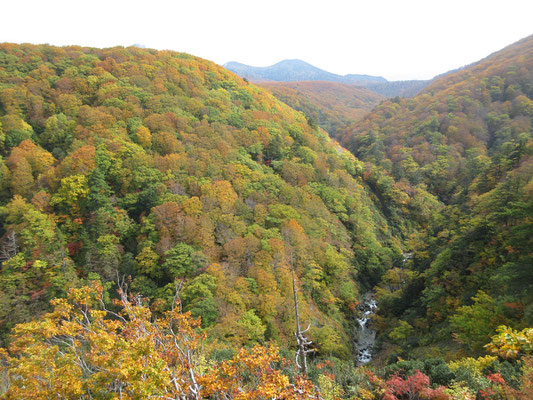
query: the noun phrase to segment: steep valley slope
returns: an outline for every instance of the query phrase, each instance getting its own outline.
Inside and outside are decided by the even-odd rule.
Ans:
[[[310,121],[314,122],[326,131],[330,136],[335,137],[338,131],[343,129],[360,119],[385,98],[376,93],[361,87],[333,82],[317,81],[304,81],[302,82],[262,82],[257,84],[273,93],[277,98],[296,110],[303,112]]]
[[[294,348],[295,322],[291,271],[295,270],[302,324],[310,325],[309,335],[319,356],[350,360],[355,309],[363,291],[373,290],[380,309],[373,326],[379,331],[380,364],[412,357],[454,359],[461,355],[480,355],[500,324],[519,329],[533,325],[532,227],[533,203],[532,123],[533,113],[533,37],[529,37],[467,68],[436,79],[422,93],[410,99],[398,98],[381,101],[377,95],[347,93],[367,114],[348,125],[350,110],[332,106],[331,114],[312,116],[346,87],[336,83],[268,84],[269,89],[291,99],[294,110],[269,93],[212,63],[187,54],[130,47],[106,49],[0,44],[0,329],[4,339],[15,324],[29,320],[49,310],[49,299],[64,296],[67,290],[98,278],[111,289],[116,278],[125,277],[131,290],[148,297],[155,314],[170,308],[177,283],[184,309],[202,320],[202,328],[221,351],[275,340],[284,349]],[[313,120],[335,126],[339,147]]]
[[[429,224],[409,238],[407,247],[412,256],[405,268],[388,271],[376,288],[381,306],[381,325],[383,337],[389,344],[389,350],[411,355],[416,347],[426,355],[435,351],[435,343],[445,344],[454,353],[452,337],[463,346],[462,350],[469,354],[481,354],[499,325],[509,325],[520,329],[533,324],[533,277],[532,273],[533,207],[533,36],[530,36],[468,67],[435,80],[420,94],[411,99],[394,99],[385,101],[362,119],[346,129],[339,140],[361,160],[378,169],[381,177],[366,182],[386,198],[394,197],[382,176],[388,175],[408,193],[423,191],[435,197],[440,205],[429,220]]]
[[[0,216],[1,220],[0,327],[3,336],[16,324],[34,318],[49,309],[49,300],[96,278],[108,283],[125,276],[132,290],[150,298],[156,312],[170,308],[176,283],[181,281],[183,309],[202,319],[202,326],[213,339],[228,347],[273,340],[285,347],[293,346],[294,314],[292,299],[291,258],[294,266],[302,323],[311,324],[310,336],[321,354],[351,358],[350,336],[361,277],[371,283],[401,259],[401,237],[407,233],[403,224],[388,219],[381,202],[365,182],[366,166],[333,143],[324,131],[262,89],[248,83],[213,63],[182,53],[123,47],[104,49],[4,44],[0,44]],[[411,213],[424,220],[423,212],[414,207],[401,210],[402,218]]]

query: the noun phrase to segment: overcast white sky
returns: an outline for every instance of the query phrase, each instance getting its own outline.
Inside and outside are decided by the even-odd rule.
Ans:
[[[0,42],[22,42],[105,47],[138,43],[152,48],[184,51],[222,64],[230,60],[257,66],[266,66],[288,58],[298,58],[334,73],[343,74],[351,73],[381,75],[391,80],[404,79],[424,79],[478,60],[516,41],[533,33],[533,0],[369,0],[365,1],[353,0],[271,0],[265,1],[243,0],[144,0],[92,0],[86,1],[64,0],[5,0],[1,6]]]

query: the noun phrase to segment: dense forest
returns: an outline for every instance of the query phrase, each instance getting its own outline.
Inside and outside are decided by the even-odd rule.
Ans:
[[[402,271],[389,271],[376,289],[381,302],[381,326],[403,351],[429,353],[455,345],[449,340],[451,334],[463,348],[457,350],[470,354],[479,354],[499,325],[509,325],[519,330],[533,324],[533,260],[531,252],[533,236],[532,148],[533,86],[533,37],[529,37],[467,68],[436,80],[423,93],[412,99],[390,99],[345,132],[342,142],[361,160],[367,162],[379,171],[382,177],[367,182],[387,194],[388,188],[379,180],[388,175],[408,191],[425,191],[437,197],[440,206],[422,229],[412,234],[406,242],[413,256]],[[406,340],[395,340],[401,330]]]
[[[7,399],[203,399],[422,399],[527,398],[533,391],[533,361],[529,356],[533,340],[531,253],[533,196],[531,152],[533,105],[533,38],[528,38],[466,69],[438,79],[416,98],[386,100],[360,121],[342,129],[342,148],[306,114],[294,110],[269,93],[215,64],[184,53],[120,47],[106,49],[0,44],[0,322],[1,396]],[[369,366],[358,366],[354,360],[355,313],[364,293],[374,293],[380,309],[373,322],[378,332],[378,354]]]
[[[384,98],[380,95],[360,87],[333,82],[313,81],[306,81],[302,82],[261,82],[256,84],[270,91],[277,98],[292,108],[305,114],[311,124],[315,123],[325,130],[332,137],[336,137],[337,133],[359,120],[375,107]]]
[[[103,280],[116,280],[116,274],[132,276],[131,287],[164,307],[171,300],[175,278],[183,279],[182,301],[218,339],[239,345],[252,340],[291,340],[293,323],[289,261],[291,252],[302,298],[301,311],[313,326],[312,337],[331,354],[349,356],[344,332],[349,330],[349,309],[357,300],[357,268],[388,268],[400,255],[399,241],[388,226],[380,206],[362,180],[363,165],[348,153],[338,149],[323,131],[309,125],[305,117],[218,66],[184,54],[120,48],[104,50],[3,45],[2,131],[3,245],[5,257],[1,287],[4,314],[0,317],[3,331],[48,307],[48,301],[79,281],[96,274]]]

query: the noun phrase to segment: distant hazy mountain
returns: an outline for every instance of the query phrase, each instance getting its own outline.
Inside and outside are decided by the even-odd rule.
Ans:
[[[352,85],[363,86],[381,95],[388,97],[393,97],[397,96],[408,97],[414,96],[428,85],[430,81],[421,80],[399,81],[391,82],[381,76],[377,76],[358,74],[339,75],[321,69],[301,60],[293,59],[295,60],[284,60],[271,66],[265,67],[255,67],[236,62],[228,62],[222,66],[241,77],[246,78],[253,82],[290,82],[313,81],[322,81],[335,82]]]
[[[365,86],[371,84],[384,84],[388,82],[387,79],[380,76],[376,76],[361,74],[349,74],[343,76],[341,82],[347,84],[352,84],[361,85]]]
[[[388,82],[385,78],[376,76],[351,74],[344,76],[339,75],[323,70],[301,60],[284,60],[271,66],[265,67],[256,67],[250,66],[236,62],[228,62],[222,66],[242,77],[246,78],[252,81],[277,81],[284,82],[307,81],[327,81],[361,85],[367,83]]]
[[[425,88],[429,85],[432,80],[408,80],[404,81],[398,81],[376,82],[370,82],[362,86],[366,87],[366,88],[386,97],[394,97],[398,96],[403,97],[412,97],[416,95]]]

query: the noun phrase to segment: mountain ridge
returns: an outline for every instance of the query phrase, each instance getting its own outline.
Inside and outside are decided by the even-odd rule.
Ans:
[[[432,80],[420,80],[388,81],[385,77],[366,74],[353,74],[339,75],[319,68],[302,60],[296,59],[286,59],[272,65],[264,67],[256,67],[233,61],[223,64],[223,67],[233,72],[242,78],[246,78],[254,83],[269,82],[292,82],[315,81],[325,81],[364,87],[374,92],[386,97],[393,97],[398,96],[409,97],[413,96],[426,87]]]
[[[354,74],[340,75],[324,70],[302,60],[298,59],[286,59],[270,66],[262,67],[256,67],[233,61],[223,64],[223,67],[241,76],[253,81],[260,80],[289,82],[300,81],[314,81],[319,80],[343,83],[360,84],[366,82],[389,82],[383,77],[364,74]]]

